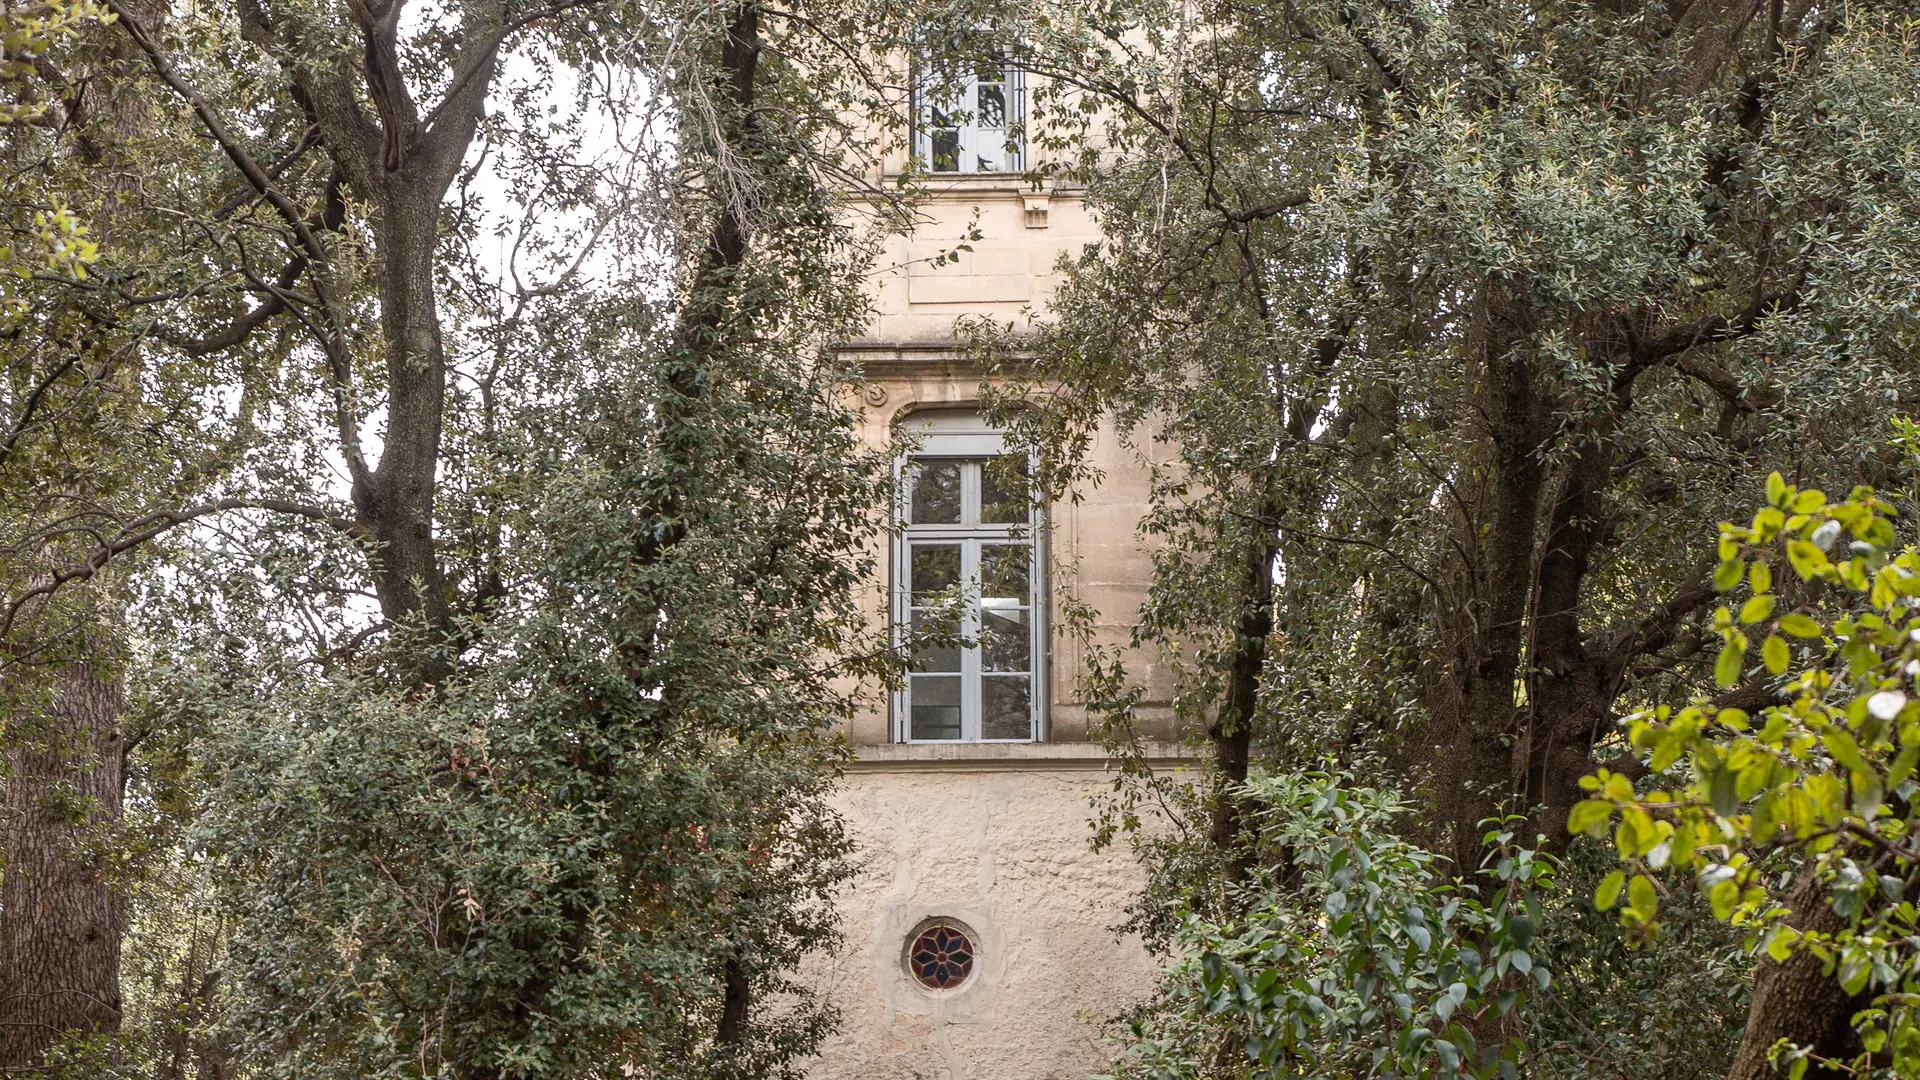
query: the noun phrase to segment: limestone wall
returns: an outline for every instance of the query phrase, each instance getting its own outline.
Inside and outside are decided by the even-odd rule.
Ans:
[[[898,746],[866,748],[838,799],[859,840],[866,866],[844,900],[846,943],[838,956],[816,962],[804,975],[843,1009],[843,1027],[809,1073],[813,1080],[1064,1080],[1090,1076],[1104,1069],[1115,1049],[1102,1041],[1102,1023],[1148,991],[1155,966],[1137,940],[1116,938],[1111,928],[1139,883],[1140,869],[1125,851],[1090,852],[1088,797],[1107,787],[1096,747],[1069,744],[1029,746]],[[956,990],[927,990],[909,974],[904,955],[910,934],[930,919],[952,920],[972,930],[979,951],[971,977]],[[1177,753],[1162,747],[1163,766]]]
[[[921,205],[913,233],[889,241],[875,280],[877,318],[867,334],[872,341],[886,343],[952,344],[957,316],[982,316],[1019,325],[1044,312],[1057,284],[1056,263],[1063,256],[1078,258],[1086,245],[1099,242],[1098,232],[1076,190],[1056,188],[1051,181],[1031,181],[1019,176],[991,174],[937,178],[928,182],[933,197]]]

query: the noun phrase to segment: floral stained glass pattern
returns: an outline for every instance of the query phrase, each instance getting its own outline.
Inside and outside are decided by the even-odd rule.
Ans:
[[[966,981],[972,970],[975,950],[967,935],[958,928],[948,925],[936,925],[921,932],[914,941],[908,955],[910,970],[923,985],[933,989],[949,989],[957,987]]]

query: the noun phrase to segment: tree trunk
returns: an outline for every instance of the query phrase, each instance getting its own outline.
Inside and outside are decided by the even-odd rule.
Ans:
[[[397,66],[397,32],[404,3],[348,3],[363,38],[365,61],[357,76],[344,68],[301,67],[295,85],[304,107],[310,107],[328,154],[344,183],[370,207],[375,240],[386,412],[378,466],[369,465],[354,416],[353,369],[338,340],[328,345],[341,437],[359,523],[373,543],[370,577],[385,620],[394,628],[422,634],[414,644],[410,680],[420,687],[442,683],[453,671],[453,602],[435,537],[437,485],[447,384],[447,363],[438,313],[435,272],[442,202],[476,136],[497,65],[506,14],[500,3],[469,4],[462,8],[461,47],[451,62],[455,77],[446,97],[423,115]],[[303,56],[302,24],[291,18],[278,28],[258,10],[242,4],[243,33],[284,56]],[[311,273],[323,281],[336,271],[316,249]],[[369,98],[379,122],[370,121],[362,104]],[[344,325],[346,312],[332,313]]]
[[[1833,975],[1824,971],[1822,961],[1804,951],[1797,951],[1783,964],[1764,957],[1758,966],[1746,1031],[1727,1080],[1777,1080],[1786,1074],[1769,1064],[1769,1052],[1782,1038],[1827,1057],[1846,1058],[1859,1051],[1849,1022],[1854,1012],[1866,1005],[1848,996]],[[1786,901],[1792,913],[1787,923],[1797,929],[1831,933],[1843,928],[1843,920],[1833,912],[1826,895],[1810,868],[1802,871]]]
[[[46,723],[25,725],[9,754],[5,799],[6,864],[0,872],[0,1054],[0,1071],[34,1069],[62,1033],[116,1031],[121,1011],[119,977],[122,904],[103,854],[95,846],[100,832],[119,822],[122,805],[123,745],[118,723],[124,698],[117,680],[96,675],[99,665],[76,663],[63,670]]]
[[[120,726],[125,696],[112,643],[121,641],[121,626],[108,577],[85,585],[99,595],[78,624],[62,628],[79,642],[78,655],[51,672],[42,668],[14,676],[51,680],[50,706],[44,714],[16,717],[6,723],[7,769],[0,808],[0,1001],[0,1072],[39,1068],[48,1049],[65,1034],[116,1033],[121,1021],[120,964],[125,915],[122,890],[112,875],[104,848],[122,816],[125,749]],[[128,147],[150,134],[153,104],[143,95],[126,91],[142,55],[126,38],[115,34],[91,63],[67,119],[76,130],[75,151],[100,176],[100,202],[91,225],[104,250],[138,246],[126,219],[138,185]],[[160,0],[135,0],[131,14],[148,34],[158,34],[167,10]],[[121,364],[138,366],[140,353],[129,349]]]
[[[395,625],[417,621],[430,636],[425,646],[434,653],[448,628],[449,605],[434,538],[436,483],[446,386],[446,362],[437,310],[434,275],[440,189],[410,175],[411,165],[377,185],[381,323],[387,361],[388,414],[380,465],[354,486],[355,505],[380,545],[371,574],[384,618]],[[451,668],[444,658],[435,657],[421,663],[422,682],[439,682]]]
[[[1525,774],[1516,775],[1513,753],[1522,740],[1518,680],[1528,656],[1528,618],[1534,593],[1540,513],[1549,476],[1542,452],[1553,431],[1551,409],[1529,351],[1533,319],[1522,284],[1487,281],[1478,302],[1476,338],[1478,397],[1468,415],[1479,445],[1471,472],[1460,481],[1468,504],[1456,506],[1456,547],[1466,558],[1455,572],[1451,587],[1457,598],[1436,614],[1444,659],[1427,673],[1425,694],[1432,725],[1433,771],[1441,848],[1451,855],[1458,875],[1473,875],[1482,856],[1480,821],[1510,809]]]
[[[1250,542],[1242,585],[1244,608],[1237,631],[1236,653],[1227,678],[1226,695],[1207,733],[1214,750],[1215,772],[1210,842],[1216,850],[1228,855],[1231,877],[1236,881],[1244,879],[1252,866],[1252,848],[1244,835],[1242,802],[1233,787],[1246,781],[1249,773],[1251,738],[1273,627],[1274,582],[1273,567],[1276,551],[1272,542]]]

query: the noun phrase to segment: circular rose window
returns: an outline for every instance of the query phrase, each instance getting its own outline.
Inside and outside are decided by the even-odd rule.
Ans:
[[[931,989],[944,990],[958,987],[966,981],[972,971],[976,950],[967,933],[959,927],[944,922],[922,929],[913,940],[907,954],[908,967],[918,981]]]

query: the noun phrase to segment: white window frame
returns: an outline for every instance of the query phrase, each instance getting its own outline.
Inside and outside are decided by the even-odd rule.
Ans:
[[[1023,173],[1025,100],[1024,72],[1009,61],[1003,70],[1004,122],[999,128],[982,126],[977,94],[981,83],[977,71],[938,89],[954,95],[956,107],[949,114],[952,124],[933,125],[935,103],[928,100],[937,83],[923,64],[922,75],[915,80],[913,99],[913,152],[923,168],[937,175]],[[934,154],[935,132],[952,130],[957,136],[957,169],[938,169]],[[983,151],[998,167],[980,168]]]
[[[890,624],[895,647],[905,648],[912,616],[911,551],[916,542],[960,543],[962,550],[961,576],[976,589],[980,545],[1019,542],[1028,545],[1028,626],[1029,734],[1021,739],[982,739],[982,688],[977,605],[966,606],[958,635],[976,644],[961,647],[961,731],[958,739],[914,739],[911,712],[914,675],[908,672],[901,687],[891,695],[892,738],[900,743],[1031,743],[1049,739],[1048,675],[1051,664],[1044,517],[1038,508],[1031,508],[1024,523],[988,524],[967,521],[966,507],[978,508],[980,467],[962,470],[962,523],[916,525],[910,522],[912,469],[918,459],[991,459],[1005,454],[1004,436],[972,413],[932,413],[910,418],[905,426],[919,445],[895,460],[895,520],[891,549],[890,586]]]

